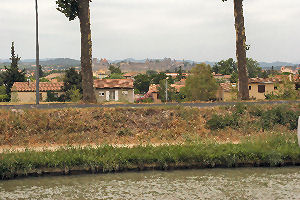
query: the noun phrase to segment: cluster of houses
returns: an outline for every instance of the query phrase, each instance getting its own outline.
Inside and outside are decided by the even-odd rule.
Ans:
[[[131,103],[138,99],[145,98],[152,98],[154,102],[159,103],[158,85],[150,85],[148,93],[142,96],[136,95],[134,93],[134,77],[138,73],[127,73],[123,74],[123,79],[104,79],[109,75],[104,71],[98,71],[93,75],[97,75],[97,79],[94,80],[94,85],[96,97],[98,102],[115,101],[121,101]],[[249,79],[249,90],[250,98],[253,99],[260,100],[265,99],[265,95],[276,92],[282,85],[284,79],[287,78],[291,81],[295,82],[300,82],[299,75],[280,75],[270,78],[253,78]],[[12,88],[12,101],[26,103],[31,103],[35,101],[35,82],[15,82]],[[213,74],[215,79],[220,80],[219,87],[216,93],[217,100],[222,101],[231,101],[236,98],[236,92],[238,88],[237,84],[230,82],[231,75]],[[63,76],[63,74],[53,74],[46,78],[51,82],[40,82],[40,101],[47,101],[47,92],[51,92],[56,96],[61,96],[64,92],[62,91],[63,83],[58,81],[57,77]],[[185,86],[185,81],[189,73],[183,73],[183,79],[170,85],[171,87],[175,88],[178,93],[181,88]],[[166,73],[167,76],[171,76],[174,78],[179,74],[175,73]]]

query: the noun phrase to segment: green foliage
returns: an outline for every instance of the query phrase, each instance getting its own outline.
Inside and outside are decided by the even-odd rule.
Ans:
[[[111,74],[107,77],[103,79],[125,79],[122,74],[112,73],[114,74]]]
[[[237,125],[237,118],[233,116],[235,115],[230,115],[228,114],[224,116],[215,114],[213,114],[210,120],[207,121],[206,126],[210,129],[212,130],[223,129],[226,127],[232,127]]]
[[[235,61],[231,58],[227,59],[229,60],[222,60],[214,65],[211,70],[217,74],[229,75],[233,73],[233,72],[237,72],[237,66]]]
[[[70,21],[75,19],[79,14],[79,5],[78,0],[57,0],[56,3],[58,7],[57,6],[57,10],[63,13]]]
[[[161,72],[155,75],[152,75],[151,78],[151,83],[154,84],[160,84],[161,79],[162,80],[164,80],[168,77],[167,76],[164,72]]]
[[[262,68],[260,67],[258,62],[257,61],[252,59],[253,58],[247,58],[247,65],[248,77],[251,78],[261,77],[262,72]]]
[[[277,92],[273,92],[265,95],[266,99],[271,100],[279,100],[277,99],[286,100],[296,100],[298,97],[298,91],[296,89],[295,84],[287,79],[284,79],[282,85],[279,86]]]
[[[8,101],[8,95],[6,93],[6,89],[4,85],[3,85],[1,86],[0,87],[0,102],[4,102]]]
[[[109,67],[108,68],[112,75],[113,74],[122,74],[122,72],[119,65],[119,67],[117,67],[113,65],[109,65]]]
[[[206,63],[202,63],[195,66],[191,71],[191,75],[187,77],[186,84],[184,91],[188,100],[193,100],[191,101],[200,100],[206,101],[208,100],[215,99],[216,97],[216,92],[218,88],[216,81],[212,75],[210,66],[205,64]]]
[[[150,77],[146,74],[138,74],[138,75],[134,77],[134,89],[139,91],[139,92],[143,94],[148,92],[150,84]]]
[[[68,97],[71,102],[77,102],[81,100],[82,98],[82,93],[81,95],[80,90],[75,87],[72,88],[66,92],[66,96]]]
[[[300,114],[300,112],[297,112],[289,109],[288,107],[284,106],[278,106],[270,110],[263,112],[261,117],[262,119],[262,128],[265,129],[271,129],[275,124],[288,125],[291,130],[293,130],[297,128],[297,125],[298,117]]]
[[[113,172],[127,170],[142,170],[148,167],[159,169],[182,168],[183,166],[187,168],[198,167],[206,168],[225,167],[234,167],[249,166],[249,163],[254,166],[282,166],[299,164],[300,152],[295,136],[274,134],[266,139],[259,138],[255,140],[246,141],[239,144],[225,143],[226,144],[212,143],[193,143],[181,145],[143,146],[138,146],[130,148],[116,148],[112,146],[102,146],[95,148],[88,147],[84,148],[63,148],[56,151],[32,151],[28,150],[24,152],[9,152],[0,154],[0,179],[5,179],[17,177],[23,175],[30,175],[29,173],[42,171],[48,168],[57,168],[63,174],[69,173],[67,169],[75,168],[87,172],[87,171],[97,173]]]
[[[238,81],[238,73],[237,72],[233,72],[231,76],[230,81],[232,83],[237,83]]]
[[[63,81],[64,82],[63,91],[65,91],[65,92],[75,87],[80,90],[81,93],[82,89],[82,83],[81,85],[82,80],[81,73],[79,73],[74,69],[76,68],[69,68],[69,69],[65,71],[65,75]]]
[[[161,80],[158,88],[159,98],[162,102],[165,102],[166,100],[166,80]],[[179,96],[178,95],[176,89],[173,87],[168,83],[168,90],[167,88],[168,97],[167,101],[178,101]]]
[[[159,73],[157,71],[151,70],[147,70],[146,73],[146,75],[150,76],[150,77],[154,75],[157,75]]]
[[[10,100],[11,96],[11,89],[15,81],[16,82],[25,82],[25,70],[19,70],[18,64],[20,60],[20,56],[19,58],[18,55],[15,55],[14,42],[12,42],[11,52],[11,56],[10,61],[11,59],[11,64],[10,68],[8,68],[5,66],[6,71],[2,74],[3,83],[6,87],[6,95],[8,96],[8,100]]]
[[[174,71],[179,75],[176,76],[175,81],[181,81],[182,77],[183,79],[183,73],[181,65],[178,70]]]

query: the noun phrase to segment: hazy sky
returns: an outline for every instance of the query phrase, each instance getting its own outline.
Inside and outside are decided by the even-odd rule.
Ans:
[[[136,59],[169,57],[179,59],[188,59],[198,61],[216,61],[235,56],[235,37],[233,7],[233,0],[224,3],[220,0],[94,0],[91,4],[91,15],[93,50],[93,56],[99,58],[117,59],[132,58]],[[244,11],[247,41],[251,46],[248,56],[260,61],[284,61],[300,63],[300,0],[244,0]],[[16,51],[23,58],[35,58],[35,25],[34,0],[1,0],[0,13],[0,59],[10,58],[10,42],[15,41]],[[61,13],[56,10],[55,0],[39,0],[40,40],[40,58],[65,57],[80,59],[80,32],[78,19],[71,22]]]

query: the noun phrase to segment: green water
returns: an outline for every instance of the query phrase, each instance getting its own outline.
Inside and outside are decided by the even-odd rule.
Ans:
[[[216,169],[171,171],[167,172],[159,171],[155,171],[135,173],[123,173],[109,174],[87,175],[48,177],[30,178],[6,181],[0,181],[0,199],[168,199],[172,200],[179,199],[300,199],[300,167],[295,167],[291,168],[250,168],[228,169]]]

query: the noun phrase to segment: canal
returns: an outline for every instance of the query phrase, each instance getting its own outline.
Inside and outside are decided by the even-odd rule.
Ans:
[[[162,171],[135,172],[108,174],[84,175],[29,178],[20,179],[5,181],[0,181],[0,199],[173,199],[171,200],[180,199],[300,199],[300,167],[288,167],[286,168],[249,168],[227,169],[208,169],[200,170]]]

